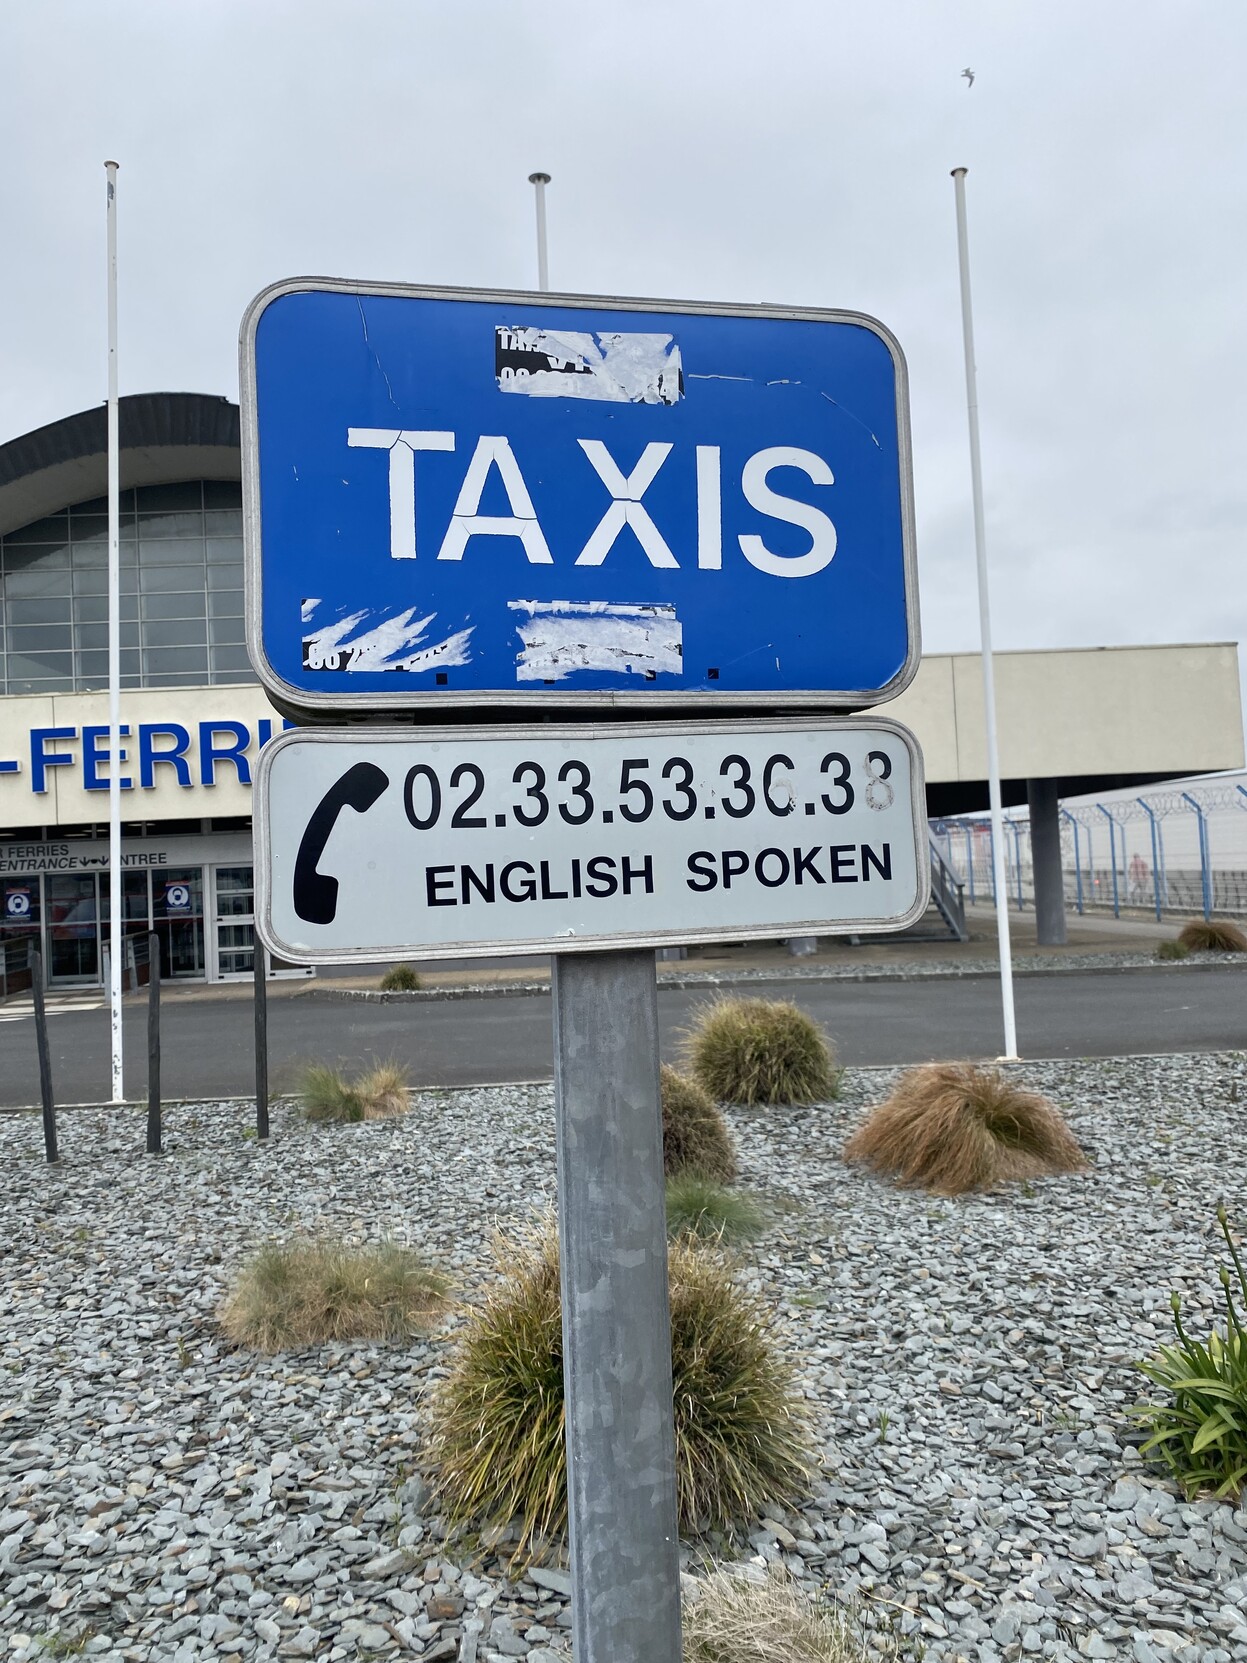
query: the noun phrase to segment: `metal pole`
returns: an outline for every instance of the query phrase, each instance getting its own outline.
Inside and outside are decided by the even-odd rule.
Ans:
[[[544,172],[538,171],[527,176],[535,191],[538,279],[538,289],[542,292],[549,291],[545,190],[546,185],[551,182],[551,176]]]
[[[553,966],[556,1119],[572,1602],[575,1663],[679,1663],[681,1653],[676,1484],[655,968],[652,951],[556,955]]]
[[[1182,797],[1194,811],[1197,817],[1198,836],[1200,856],[1202,903],[1204,920],[1210,919],[1212,908],[1212,892],[1210,866],[1210,854],[1205,815],[1202,807],[1198,801],[1187,792],[1182,792]]]
[[[254,1020],[256,1095],[256,1125],[257,1137],[262,1140],[269,1136],[269,1114],[267,1025],[266,952],[256,933],[253,942]]]
[[[149,936],[148,1067],[148,1111],[146,1153],[159,1154],[162,1149],[161,1092],[160,1071],[160,951],[158,935],[153,931]]]
[[[111,1073],[112,1102],[124,1102],[122,1006],[122,896],[120,778],[119,545],[119,425],[118,406],[116,190],[118,163],[105,162],[107,181],[107,325],[108,347],[107,427],[109,771],[109,901]]]
[[[1016,1059],[1017,1049],[1010,938],[1001,825],[1003,815],[999,764],[984,511],[965,194],[965,167],[953,169],[955,190],[975,543],[977,564],[982,662],[992,830],[993,875],[999,951],[1005,1059]]]
[[[967,850],[967,867],[968,883],[971,905],[975,904],[976,898],[976,893],[974,867],[974,841],[972,829],[968,821],[964,826]]]
[[[1120,917],[1120,905],[1117,866],[1116,834],[1116,822],[1108,809],[1102,804],[1097,804],[1098,811],[1105,816],[1109,825],[1110,847],[1110,868],[1112,880],[1113,908],[1115,917]]]
[[[42,1106],[42,1122],[47,1162],[55,1162],[59,1159],[46,1013],[44,999],[42,954],[37,950],[32,953],[32,991]]]
[[[1160,884],[1160,865],[1157,820],[1154,812],[1144,799],[1138,797],[1137,801],[1149,819],[1152,856],[1152,870],[1155,914],[1158,922],[1162,920],[1162,910]]]

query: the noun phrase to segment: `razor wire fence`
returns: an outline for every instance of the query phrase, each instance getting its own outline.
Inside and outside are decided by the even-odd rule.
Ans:
[[[1237,779],[1202,785],[1183,782],[1133,795],[1123,792],[1065,800],[1060,807],[1062,860],[1066,905],[1079,913],[1110,911],[1116,916],[1214,915],[1247,916],[1247,783]],[[964,886],[967,905],[995,903],[991,820],[979,815],[931,820],[931,835],[954,874]],[[1028,813],[1012,809],[1004,818],[1006,885],[1010,904],[1020,910],[1034,909],[1034,879]]]

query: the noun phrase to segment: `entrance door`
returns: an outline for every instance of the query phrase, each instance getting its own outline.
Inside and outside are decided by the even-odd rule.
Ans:
[[[203,898],[203,867],[196,866],[183,868],[157,868],[152,870],[152,901],[153,927],[160,941],[161,955],[161,975],[167,978],[203,978],[205,974],[205,956]]]
[[[48,982],[52,985],[99,981],[101,972],[99,931],[98,878],[96,873],[47,874],[45,881],[45,916],[48,941]]]
[[[218,974],[221,979],[252,974],[254,961],[254,910],[253,867],[248,866],[216,867],[215,874],[216,915]]]

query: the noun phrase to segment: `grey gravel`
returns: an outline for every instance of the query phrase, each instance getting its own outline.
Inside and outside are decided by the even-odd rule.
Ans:
[[[419,1470],[428,1389],[441,1377],[456,1318],[402,1349],[351,1343],[273,1359],[230,1351],[212,1317],[237,1264],[260,1240],[298,1228],[418,1244],[469,1296],[492,1276],[492,1231],[525,1223],[553,1197],[553,1122],[547,1087],[420,1093],[404,1122],[313,1128],[279,1104],[267,1146],[249,1138],[250,1104],[199,1105],[169,1110],[165,1156],[143,1156],[143,1117],[126,1110],[84,1110],[62,1119],[63,1162],[46,1167],[36,1117],[0,1119],[0,1242],[6,1290],[0,1330],[0,1655],[24,1663],[85,1637],[83,1655],[125,1660],[417,1657],[428,1663],[554,1662],[570,1657],[569,1579],[558,1561],[509,1580],[507,1532],[462,1551],[448,1538]],[[773,1223],[742,1262],[741,1275],[773,1304],[810,1408],[819,1463],[806,1504],[754,1519],[736,1541],[689,1544],[685,1567],[696,1575],[710,1552],[750,1570],[781,1563],[806,1586],[859,1602],[867,1624],[911,1637],[929,1659],[1105,1658],[1247,1663],[1247,1509],[1204,1499],[1191,1504],[1139,1460],[1124,1413],[1145,1385],[1131,1365],[1169,1335],[1169,1288],[1181,1288],[1196,1329],[1216,1315],[1214,1207],[1222,1196],[1241,1214],[1247,1062],[1238,1054],[1026,1065],[1024,1076],[1059,1099],[1094,1162],[1092,1172],[955,1203],[894,1191],[842,1166],[835,1153],[868,1104],[887,1091],[889,1071],[850,1071],[840,1102],[807,1110],[731,1111],[745,1181],[769,1204]]]

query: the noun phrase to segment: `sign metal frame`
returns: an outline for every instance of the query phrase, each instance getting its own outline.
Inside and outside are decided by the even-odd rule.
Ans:
[[[796,922],[710,925],[694,930],[682,925],[665,931],[599,934],[579,939],[545,935],[485,942],[462,941],[439,945],[316,948],[284,941],[274,930],[272,919],[272,818],[270,810],[270,777],[279,756],[291,746],[362,746],[380,751],[387,745],[459,744],[467,750],[476,741],[518,741],[516,728],[503,725],[441,728],[332,728],[289,731],[265,746],[257,769],[254,808],[256,859],[255,924],[261,941],[276,956],[307,964],[346,964],[390,958],[434,961],[445,958],[481,958],[545,953],[560,954],[655,948],[672,944],[691,945],[819,934],[894,933],[910,927],[926,912],[930,891],[930,864],[926,839],[925,782],[921,750],[913,734],[900,723],[872,712],[860,717],[719,720],[711,722],[586,723],[574,722],[543,724],[531,737],[543,740],[639,739],[724,736],[748,731],[750,735],[876,731],[895,737],[909,755],[909,803],[918,891],[914,905],[902,916],[882,922],[870,914],[854,919],[813,917]]]
[[[900,695],[916,675],[921,653],[908,371],[900,343],[887,327],[869,315],[845,310],[406,284],[298,276],[269,285],[253,299],[243,316],[239,345],[246,630],[248,652],[259,680],[277,709],[317,721],[382,720],[388,714],[433,721],[451,718],[456,710],[469,714],[543,709],[560,717],[583,711],[583,720],[612,709],[700,718],[711,710],[763,714],[794,710],[826,712],[873,708]],[[882,688],[782,690],[749,692],[631,687],[592,690],[499,688],[490,690],[427,688],[345,694],[300,688],[285,680],[268,661],[263,640],[263,558],[260,501],[256,333],[267,306],[287,295],[319,292],[371,297],[481,302],[504,307],[530,307],[758,319],[852,325],[873,332],[886,346],[894,367],[901,546],[907,653],[899,672]]]

